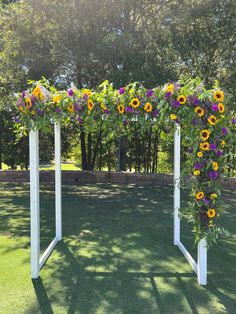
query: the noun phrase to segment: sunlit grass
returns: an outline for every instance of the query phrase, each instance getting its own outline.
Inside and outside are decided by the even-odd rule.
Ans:
[[[158,187],[154,185],[142,186],[128,185],[124,186],[99,184],[82,186],[68,185],[63,186],[63,233],[64,241],[57,246],[41,273],[41,279],[32,282],[30,278],[29,249],[29,184],[0,184],[0,306],[0,314],[23,313],[136,313],[235,313],[236,303],[236,274],[234,267],[236,256],[236,236],[235,232],[236,216],[236,193],[224,192],[225,205],[222,216],[223,225],[231,232],[231,237],[222,240],[209,251],[208,267],[209,275],[209,284],[205,287],[198,286],[195,274],[177,248],[172,245],[173,223],[172,219],[173,191],[168,187]],[[54,235],[54,185],[41,185],[41,221],[42,251],[47,247]],[[195,257],[196,247],[192,248],[193,238],[187,224],[182,223],[182,239]]]

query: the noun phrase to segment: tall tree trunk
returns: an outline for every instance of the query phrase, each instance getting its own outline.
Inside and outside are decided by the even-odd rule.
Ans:
[[[82,124],[80,127],[80,134],[81,148],[82,166],[82,170],[87,170],[87,163],[86,150],[85,135]]]
[[[126,156],[127,150],[127,138],[126,136],[122,136],[119,138],[119,142],[118,159],[118,171],[126,171],[126,164],[127,160]]]
[[[88,170],[93,170],[92,167],[92,137],[91,133],[92,132],[88,133],[87,142],[87,152],[88,150],[87,159],[87,166]]]

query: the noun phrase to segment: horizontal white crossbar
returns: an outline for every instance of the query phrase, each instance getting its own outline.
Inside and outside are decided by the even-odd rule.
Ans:
[[[178,245],[179,248],[185,257],[188,261],[195,273],[198,274],[198,266],[197,264],[185,247],[181,242],[180,240],[177,245]]]
[[[39,263],[39,269],[41,269],[49,257],[53,250],[59,240],[58,236],[57,238],[56,236],[49,245],[47,249],[45,251],[40,258]]]

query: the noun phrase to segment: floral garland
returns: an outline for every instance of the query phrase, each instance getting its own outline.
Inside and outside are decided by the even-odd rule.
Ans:
[[[59,91],[50,85],[45,78],[38,82],[30,82],[31,88],[18,94],[16,105],[19,113],[15,120],[16,126],[20,132],[34,128],[46,130],[53,120],[66,124],[71,121],[76,122],[87,131],[92,131],[99,127],[106,129],[119,135],[127,133],[134,121],[138,122],[138,127],[143,130],[147,130],[151,125],[156,126],[170,122],[181,124],[181,131],[183,135],[183,143],[189,146],[189,162],[192,166],[192,181],[189,206],[183,211],[193,223],[193,230],[196,242],[205,237],[207,237],[209,247],[225,230],[217,226],[217,220],[221,212],[219,202],[221,191],[221,180],[225,175],[224,171],[227,165],[227,144],[232,138],[235,127],[235,116],[230,119],[225,102],[226,95],[219,88],[217,82],[212,90],[207,90],[200,79],[183,79],[176,83],[169,83],[161,87],[146,89],[141,84],[136,82],[115,90],[108,81],[103,82],[96,90],[78,89],[74,86],[64,91]]]

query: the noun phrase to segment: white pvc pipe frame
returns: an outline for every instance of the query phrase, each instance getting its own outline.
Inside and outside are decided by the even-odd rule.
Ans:
[[[29,136],[30,160],[30,201],[31,223],[31,276],[33,279],[37,279],[40,273],[40,269],[42,268],[52,252],[58,241],[62,240],[62,217],[61,194],[61,131],[59,123],[54,123],[55,149],[55,226],[56,232],[55,237],[40,258],[40,216],[39,193],[39,145],[38,130],[31,130]],[[198,245],[197,258],[197,263],[192,257],[180,240],[180,217],[179,213],[180,209],[180,174],[181,152],[181,145],[180,126],[176,123],[174,141],[174,245],[178,246],[178,247],[185,257],[198,277],[198,283],[201,285],[207,285],[207,246],[206,239],[201,240]]]

